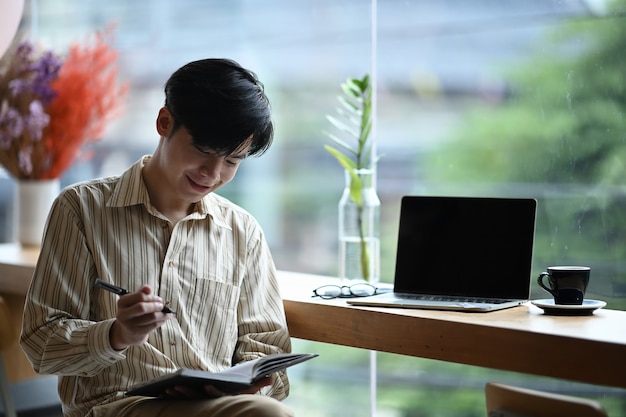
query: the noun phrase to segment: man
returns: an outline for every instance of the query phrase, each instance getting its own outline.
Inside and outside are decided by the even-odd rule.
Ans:
[[[68,187],[59,195],[51,210],[36,269],[26,300],[21,345],[36,372],[60,375],[59,391],[66,417],[198,416],[289,416],[293,414],[279,401],[288,395],[289,384],[285,372],[274,375],[241,395],[225,395],[209,385],[200,393],[179,386],[158,399],[123,396],[129,387],[183,367],[216,371],[271,353],[289,352],[291,347],[275,273],[275,267],[260,226],[247,212],[213,192],[233,179],[240,163],[249,155],[259,155],[269,148],[274,134],[269,105],[262,86],[254,74],[230,60],[208,59],[189,63],[172,74],[165,87],[165,105],[159,111],[155,125],[161,138],[152,156],[145,156],[120,176],[94,180]],[[131,291],[119,297],[94,285],[97,278]]]

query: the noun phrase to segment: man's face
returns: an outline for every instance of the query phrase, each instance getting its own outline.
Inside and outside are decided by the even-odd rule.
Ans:
[[[193,203],[231,181],[234,177],[240,164],[247,155],[251,143],[247,142],[231,154],[226,156],[219,155],[213,150],[196,146],[193,142],[192,137],[184,126],[180,126],[174,133],[169,132],[169,136],[162,140],[159,165],[161,165],[163,179],[173,188],[180,199]]]

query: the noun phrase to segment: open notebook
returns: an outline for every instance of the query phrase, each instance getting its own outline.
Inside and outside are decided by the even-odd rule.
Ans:
[[[531,272],[537,202],[533,199],[521,198],[406,196],[402,198],[395,273],[393,292],[367,297],[351,299],[347,303],[354,305],[381,306],[486,312],[515,306],[527,302],[530,296]]]

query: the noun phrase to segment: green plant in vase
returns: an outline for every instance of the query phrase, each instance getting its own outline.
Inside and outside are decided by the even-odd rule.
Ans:
[[[380,202],[376,195],[373,182],[375,167],[379,158],[373,154],[373,145],[370,137],[372,126],[372,89],[369,75],[365,75],[362,79],[352,78],[341,84],[343,95],[338,97],[340,105],[335,116],[328,115],[327,119],[338,130],[337,134],[324,132],[332,141],[334,146],[326,144],[325,148],[339,163],[346,171],[346,189],[340,205],[340,238],[342,246],[342,278],[356,278],[357,274],[366,281],[376,281],[379,277],[379,266],[378,219]],[[352,270],[344,264],[351,255],[358,263],[358,271]],[[358,253],[350,254],[350,245],[358,245]],[[345,237],[354,233],[355,237]]]

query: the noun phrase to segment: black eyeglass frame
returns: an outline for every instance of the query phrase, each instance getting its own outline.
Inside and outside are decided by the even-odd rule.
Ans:
[[[365,283],[358,283],[350,285],[338,285],[330,284],[321,286],[313,290],[312,298],[317,297],[327,300],[338,298],[350,298],[365,297],[375,295],[380,293],[379,288],[371,284]],[[338,295],[323,295],[318,292],[324,288],[334,288],[339,290]],[[354,287],[370,288],[372,292],[368,291],[366,293],[358,293],[353,290]]]

